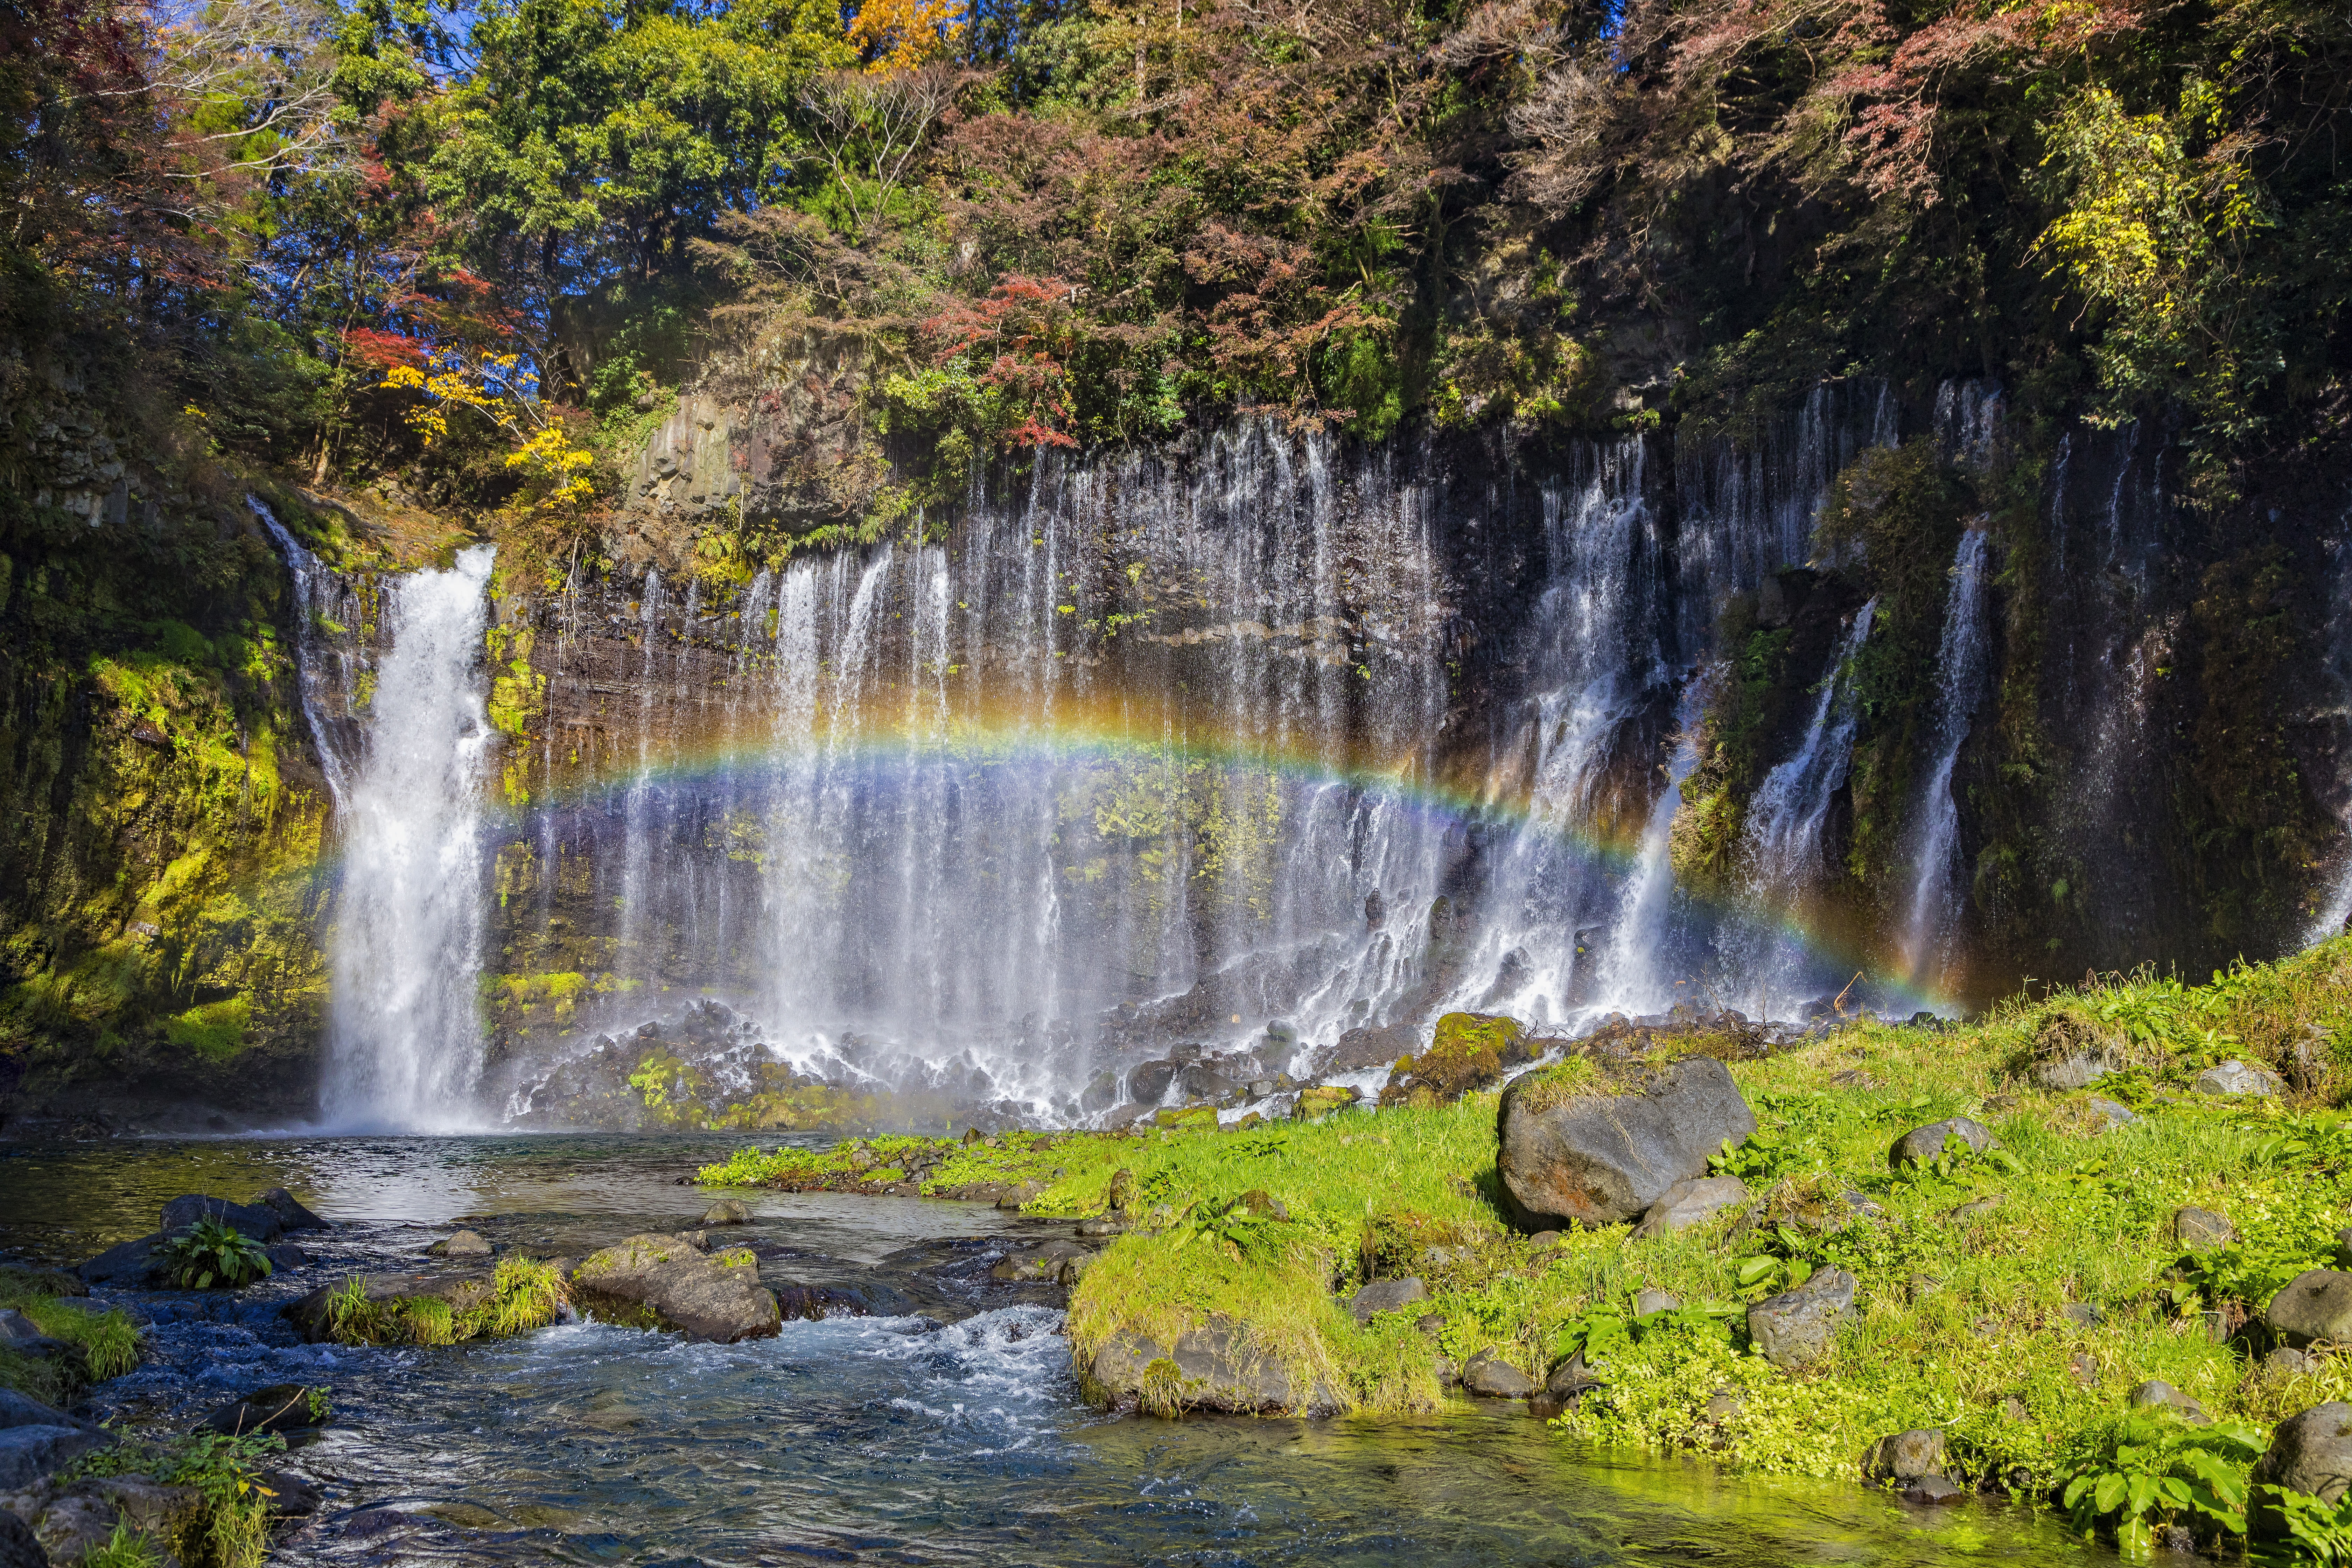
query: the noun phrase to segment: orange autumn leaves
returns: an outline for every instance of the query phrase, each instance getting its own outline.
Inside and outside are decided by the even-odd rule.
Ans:
[[[858,48],[870,74],[889,74],[919,68],[953,52],[966,28],[962,0],[864,0],[845,31],[849,41]]]

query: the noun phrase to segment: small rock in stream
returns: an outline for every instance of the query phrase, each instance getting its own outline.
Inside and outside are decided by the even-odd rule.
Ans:
[[[704,1227],[746,1225],[751,1223],[752,1216],[747,1205],[740,1200],[729,1198],[713,1202],[706,1211],[699,1223]]]
[[[490,1257],[494,1250],[492,1245],[477,1232],[470,1229],[460,1229],[449,1237],[430,1245],[425,1250],[428,1256],[457,1258]]]
[[[204,1418],[201,1426],[228,1436],[268,1432],[283,1433],[317,1426],[325,1420],[323,1396],[315,1409],[309,1385],[283,1383],[261,1388],[215,1408]]]

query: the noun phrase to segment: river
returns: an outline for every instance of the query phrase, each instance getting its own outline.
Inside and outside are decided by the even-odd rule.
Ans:
[[[1010,1239],[1063,1228],[969,1204],[750,1194],[768,1279],[860,1288],[904,1314],[787,1322],[780,1337],[727,1347],[582,1321],[519,1339],[422,1351],[301,1345],[277,1310],[338,1269],[406,1261],[463,1218],[497,1242],[572,1255],[633,1232],[690,1226],[706,1196],[677,1180],[740,1139],[548,1137],[283,1138],[0,1145],[0,1249],[66,1262],[151,1230],[163,1201],[191,1190],[243,1200],[281,1184],[336,1226],[297,1238],[317,1260],[242,1293],[142,1292],[117,1300],[152,1320],[150,1363],[98,1391],[96,1408],[124,1422],[184,1428],[214,1405],[273,1382],[328,1384],[334,1419],[291,1459],[325,1489],[326,1507],[284,1537],[273,1560],[292,1563],[595,1563],[652,1568],[792,1563],[1516,1563],[1779,1568],[1785,1564],[2072,1564],[2111,1560],[2046,1518],[1988,1502],[1931,1511],[1848,1484],[1730,1477],[1701,1461],[1592,1451],[1501,1406],[1468,1405],[1414,1420],[1161,1420],[1103,1415],[1078,1398],[1056,1310],[1040,1288],[995,1285],[985,1271]]]

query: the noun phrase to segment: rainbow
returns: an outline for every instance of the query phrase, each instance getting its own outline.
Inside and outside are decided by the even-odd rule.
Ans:
[[[937,701],[862,702],[855,722],[830,723],[823,713],[801,736],[751,733],[722,700],[694,703],[720,722],[683,726],[659,755],[641,763],[603,747],[582,755],[568,749],[561,728],[514,742],[509,753],[539,787],[513,788],[491,815],[503,832],[520,835],[546,813],[603,807],[637,787],[696,787],[812,764],[852,770],[869,787],[886,787],[938,761],[1045,769],[1175,763],[1273,774],[1301,787],[1339,785],[1384,796],[1442,828],[1481,823],[1543,835],[1562,850],[1603,871],[1622,874],[1638,863],[1643,825],[1639,816],[1570,821],[1541,807],[1523,786],[1487,773],[1450,773],[1426,757],[1381,756],[1365,747],[1338,760],[1327,749],[1261,735],[1204,734],[1199,722],[1178,722],[1165,707],[1065,691],[1039,712],[1034,699],[1015,711],[1009,703],[945,712]],[[1681,890],[1704,914],[1745,921],[1826,969],[1857,975],[1903,1011],[1959,1012],[1957,994],[1905,982],[1883,970],[1868,932],[1802,908],[1760,910],[1742,900]]]

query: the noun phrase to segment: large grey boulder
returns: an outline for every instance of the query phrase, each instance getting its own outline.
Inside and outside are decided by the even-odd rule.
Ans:
[[[1704,1177],[1708,1163],[1727,1142],[1741,1143],[1756,1130],[1756,1119],[1722,1062],[1713,1058],[1694,1057],[1663,1068],[1644,1068],[1612,1083],[1564,1088],[1541,1072],[1522,1076],[1506,1089],[1501,1102],[1498,1171],[1509,1196],[1525,1215],[1541,1220],[1606,1224],[1639,1217],[1677,1184]]]
[[[1726,1209],[1748,1205],[1752,1194],[1738,1177],[1725,1175],[1681,1182],[1670,1188],[1652,1205],[1632,1234],[1637,1239],[1664,1237],[1706,1221]]]
[[[2278,1539],[2285,1534],[2284,1513],[2263,1487],[2278,1487],[2312,1495],[2331,1505],[2340,1500],[2352,1481],[2352,1404],[2327,1402],[2288,1419],[2276,1426],[2271,1447],[2253,1467],[2251,1478],[2252,1494],[2248,1510],[2249,1534],[2255,1539]]]
[[[1815,1272],[1803,1285],[1757,1302],[1748,1309],[1747,1320],[1751,1340],[1769,1362],[1785,1371],[1797,1370],[1819,1359],[1831,1348],[1840,1327],[1853,1316],[1857,1282],[1853,1275],[1842,1269],[1825,1268]]]
[[[1880,1437],[1868,1451],[1864,1461],[1864,1479],[1883,1482],[1890,1481],[1906,1486],[1924,1478],[1941,1475],[1947,1460],[1946,1435],[1938,1429],[1917,1429]]]
[[[1543,1386],[1520,1370],[1487,1352],[1483,1352],[1472,1357],[1463,1369],[1461,1382],[1464,1390],[1475,1396],[1486,1398],[1525,1398],[1542,1391]]]
[[[0,1492],[23,1489],[93,1448],[106,1445],[108,1438],[71,1425],[27,1425],[0,1428]]]
[[[1349,1302],[1350,1313],[1360,1324],[1366,1324],[1379,1312],[1399,1310],[1426,1300],[1429,1295],[1424,1283],[1418,1276],[1402,1279],[1371,1281],[1355,1292]]]
[[[1975,1120],[1956,1116],[1914,1129],[1894,1142],[1889,1154],[1890,1164],[1898,1169],[1910,1165],[1929,1163],[1944,1152],[1948,1140],[1957,1138],[1973,1152],[1981,1153],[1996,1144],[1991,1132]]]
[[[1171,1346],[1135,1334],[1117,1334],[1100,1345],[1086,1368],[1094,1397],[1115,1408],[1139,1408],[1153,1414],[1173,1415],[1188,1409],[1226,1414],[1325,1415],[1337,1413],[1340,1405],[1323,1384],[1298,1380],[1279,1361],[1253,1343],[1244,1327],[1217,1317],[1205,1325],[1183,1331]]]
[[[572,1270],[572,1281],[593,1311],[598,1299],[631,1304],[651,1312],[658,1322],[697,1339],[726,1343],[778,1333],[782,1313],[775,1295],[759,1282],[756,1255],[743,1247],[705,1254],[683,1236],[645,1233],[587,1257]]]
[[[2316,1342],[2352,1343],[2352,1273],[2315,1268],[2299,1275],[2275,1295],[2263,1312],[2263,1321],[2275,1335],[2290,1345],[2302,1346]]]
[[[2230,1096],[2273,1096],[2284,1091],[2285,1085],[2278,1076],[2261,1065],[2232,1059],[2220,1063],[2200,1074],[2192,1082],[2191,1088],[2197,1092]]]
[[[255,1201],[256,1205],[268,1208],[278,1215],[285,1231],[289,1233],[331,1228],[330,1223],[309,1210],[283,1186],[265,1190]]]

